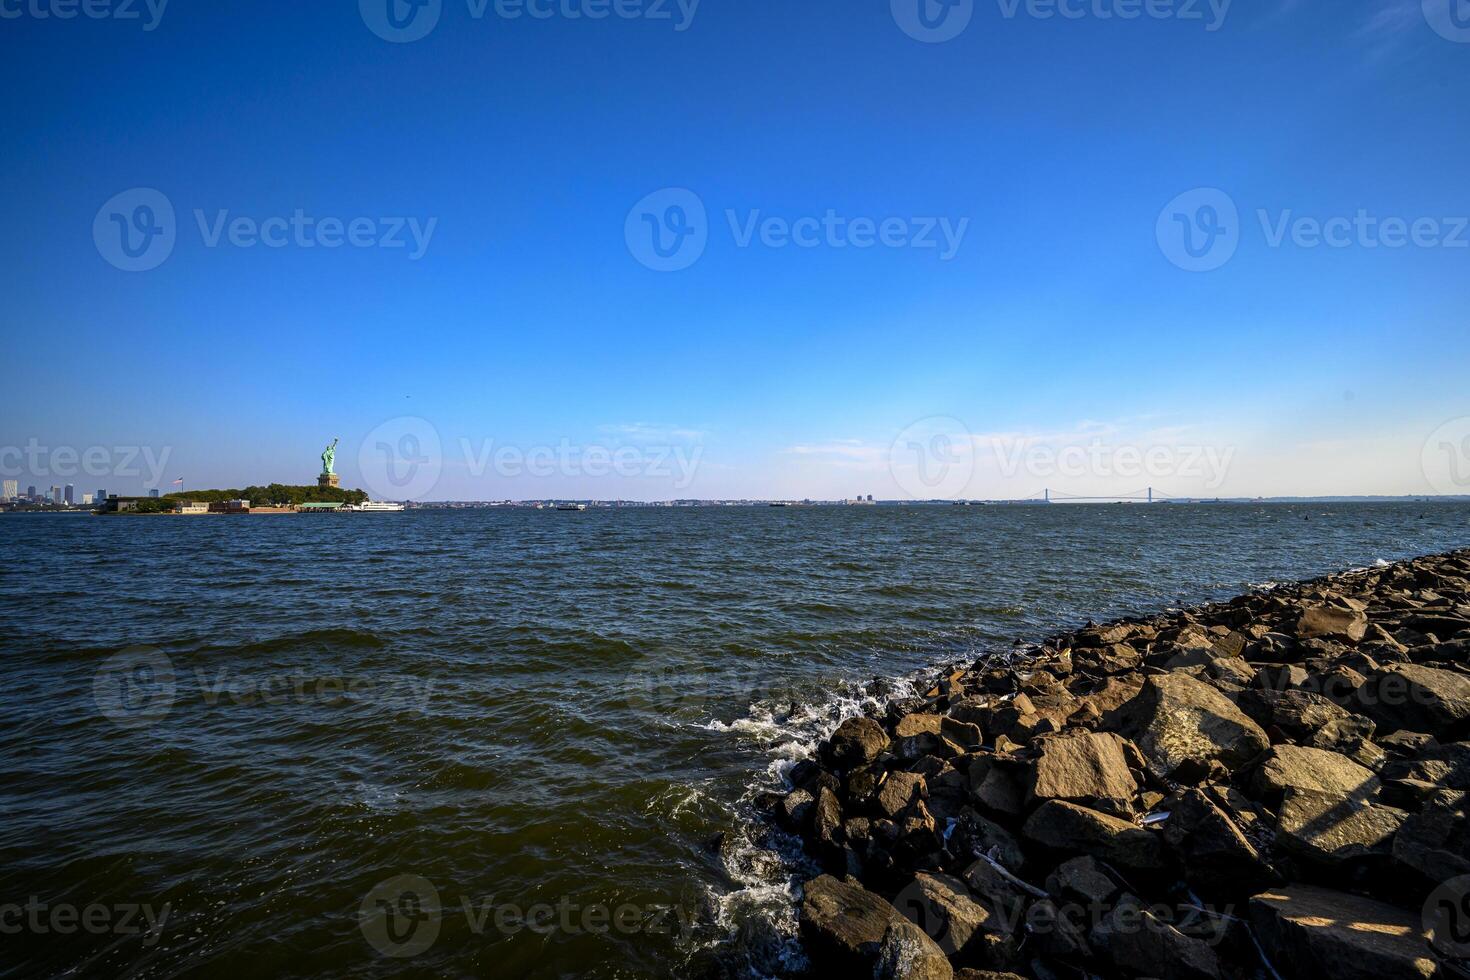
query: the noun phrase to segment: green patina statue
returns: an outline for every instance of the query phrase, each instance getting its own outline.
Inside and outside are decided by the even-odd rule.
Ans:
[[[323,466],[323,475],[330,475],[334,473],[335,450],[339,440],[334,438],[333,442],[325,449],[321,455]]]

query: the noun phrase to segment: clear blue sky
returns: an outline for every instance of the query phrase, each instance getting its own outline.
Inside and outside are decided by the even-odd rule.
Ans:
[[[3,100],[3,332],[8,353],[0,447],[145,447],[169,453],[163,477],[194,487],[312,480],[322,446],[335,435],[345,484],[372,484],[360,446],[385,421],[396,436],[428,425],[441,445],[424,498],[902,495],[914,481],[894,471],[889,448],[906,427],[972,433],[976,456],[965,496],[1026,495],[1044,486],[1117,493],[1150,482],[1177,493],[1405,493],[1432,490],[1420,453],[1438,426],[1470,415],[1470,234],[1451,219],[1470,214],[1470,46],[1434,30],[1417,0],[1239,0],[1220,21],[1201,0],[1203,20],[1099,17],[1127,0],[1088,0],[1080,18],[1037,18],[1000,0],[976,0],[970,24],[950,41],[926,44],[904,33],[887,0],[704,0],[690,20],[669,0],[670,18],[508,18],[446,0],[432,33],[394,44],[371,31],[357,2],[171,2],[152,31],[140,20],[39,17],[54,0],[0,0]],[[426,249],[211,246],[197,219],[289,217],[299,209],[310,217],[435,220]],[[822,217],[969,220],[958,249],[741,246],[729,219]],[[999,438],[1034,446],[1213,448],[1231,460],[1221,479],[1204,478],[1177,459],[1140,481],[1102,471],[993,473]],[[571,465],[545,477],[474,467],[462,447],[633,447],[643,467],[664,446],[698,457],[692,484],[655,476],[588,475]],[[174,251],[155,269],[129,273],[109,264],[93,230],[105,201],[137,187],[158,190],[177,212]],[[1237,252],[1212,272],[1180,269],[1156,233],[1166,204],[1195,188],[1220,188],[1239,210]],[[664,188],[689,189],[707,210],[707,249],[679,272],[646,268],[624,232],[635,203]],[[1345,248],[1271,242],[1259,211],[1270,217],[1427,219],[1462,246],[1370,248],[1356,231]],[[47,472],[18,479],[140,490],[148,476],[51,480]]]

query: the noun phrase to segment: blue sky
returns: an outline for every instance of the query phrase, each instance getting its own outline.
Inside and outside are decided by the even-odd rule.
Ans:
[[[1470,11],[1414,2],[1156,0],[1155,15],[1123,19],[1130,0],[1067,0],[1068,18],[1044,4],[975,0],[962,31],[936,44],[906,34],[915,0],[618,1],[624,16],[588,19],[598,0],[537,0],[538,18],[470,0],[442,0],[433,29],[417,41],[385,41],[387,1],[169,3],[62,20],[66,0],[0,0],[5,296],[0,323],[9,353],[0,441],[7,478],[137,490],[158,478],[195,487],[312,480],[323,444],[337,436],[343,483],[428,498],[929,495],[1025,496],[1041,489],[1116,494],[1150,483],[1175,494],[1409,493],[1470,488],[1470,229],[1470,101]],[[167,256],[146,271],[125,271],[119,234],[135,235],[139,188],[157,192],[174,212]],[[671,204],[694,201],[702,250],[663,272],[638,228],[672,228]],[[106,449],[105,477],[53,478],[57,448]],[[362,247],[314,239],[321,219],[356,220]],[[1200,235],[1223,222],[1226,234],[1198,261],[1170,233]],[[1384,220],[1417,230],[1418,243],[1381,244]],[[159,472],[118,462],[127,446],[148,448]],[[558,461],[531,474],[514,463],[543,449]],[[1311,223],[1336,220],[1336,246],[1315,241]],[[621,472],[586,463],[623,449]],[[1163,448],[1140,473],[1127,460]],[[284,232],[298,211],[314,231]]]

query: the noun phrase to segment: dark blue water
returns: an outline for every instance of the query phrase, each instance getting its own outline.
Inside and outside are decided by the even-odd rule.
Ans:
[[[864,696],[856,684],[966,657],[1087,620],[1225,597],[1262,584],[1470,545],[1470,506],[1443,504],[1341,505],[479,511],[233,518],[14,516],[0,518],[0,640],[7,682],[0,689],[0,912],[6,976],[78,972],[121,976],[410,975],[541,977],[777,974],[793,966],[786,863],[748,819],[746,799]]]

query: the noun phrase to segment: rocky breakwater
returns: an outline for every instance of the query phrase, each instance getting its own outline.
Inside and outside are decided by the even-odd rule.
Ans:
[[[790,789],[764,798],[773,820],[799,837],[822,873],[803,884],[799,925],[817,975],[892,978],[1096,977],[1219,978],[1227,977],[1400,978],[1459,975],[1470,937],[1470,834],[1470,552],[1457,552],[1270,589],[1202,608],[1084,629],[945,673],[925,696],[891,702],[880,715],[850,718],[789,774]]]

